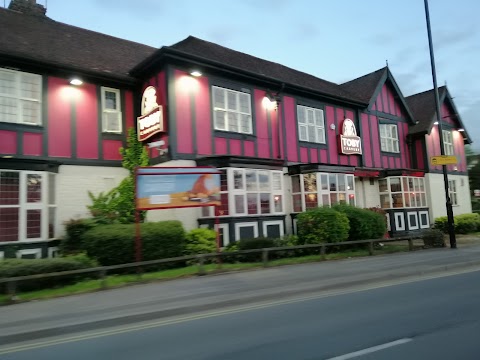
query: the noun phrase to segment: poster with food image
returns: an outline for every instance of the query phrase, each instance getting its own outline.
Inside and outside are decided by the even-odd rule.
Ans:
[[[151,167],[137,168],[136,177],[136,206],[137,210],[147,210],[167,208],[195,207],[204,206],[213,206],[220,205],[220,172],[216,169],[212,168],[192,167],[173,168]]]

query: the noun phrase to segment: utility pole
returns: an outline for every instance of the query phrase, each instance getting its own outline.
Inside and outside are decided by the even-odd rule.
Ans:
[[[428,4],[428,0],[424,0],[428,36],[430,53],[431,66],[434,90],[436,113],[436,120],[438,123],[438,130],[440,142],[440,151],[441,155],[445,155],[443,136],[443,130],[440,108],[438,91],[434,56],[430,21]],[[453,249],[457,248],[454,225],[454,221],[453,210],[449,191],[447,167],[446,165],[442,165],[446,202],[446,206],[450,247]]]

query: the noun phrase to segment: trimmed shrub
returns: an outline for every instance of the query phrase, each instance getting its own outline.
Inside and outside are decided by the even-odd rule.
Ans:
[[[473,213],[464,214],[458,215],[454,217],[455,233],[461,234],[465,234],[475,232],[480,230],[480,214]],[[443,216],[435,219],[434,227],[439,230],[445,233],[448,233],[448,220],[447,216]]]
[[[437,229],[428,229],[430,230],[426,230],[422,231],[422,236],[425,248],[426,247],[445,247],[444,233],[441,231]]]
[[[216,234],[215,230],[202,228],[194,229],[186,234],[186,239],[185,254],[188,255],[202,254],[213,253],[217,251],[216,238]]]
[[[345,214],[328,207],[314,209],[298,214],[297,219],[297,224],[299,243],[302,244],[317,244],[326,242],[329,243],[341,242],[348,239],[350,227],[348,218]]]
[[[94,258],[103,266],[135,262],[135,224],[112,224],[110,225],[100,225],[93,228],[84,234],[83,239],[88,256]],[[185,251],[185,231],[180,221],[162,221],[160,222],[150,222],[140,224],[141,228],[141,235],[143,260],[151,260],[182,256]]]
[[[91,219],[71,219],[71,220],[64,222],[66,234],[65,238],[61,240],[60,245],[60,250],[62,254],[76,253],[83,251],[83,247],[82,238],[85,232],[89,230],[95,226],[95,222]]]
[[[83,269],[95,267],[98,265],[95,260],[89,259],[84,253],[79,255],[49,259],[6,259],[0,262],[0,278],[4,278],[42,274]],[[94,277],[96,274],[84,274],[71,275],[42,279],[37,279],[29,281],[22,281],[17,284],[17,291],[30,291],[59,286],[61,286],[85,279]],[[7,292],[5,284],[2,289],[2,294]]]
[[[373,239],[377,239],[382,238],[386,232],[385,217],[376,212],[344,204],[333,206],[334,210],[344,213],[348,218],[350,227],[348,240],[351,241]]]
[[[263,237],[260,237],[256,238],[250,238],[242,239],[238,241],[238,246],[239,250],[259,249],[268,248],[272,248],[276,246],[275,241],[275,239],[271,238]]]

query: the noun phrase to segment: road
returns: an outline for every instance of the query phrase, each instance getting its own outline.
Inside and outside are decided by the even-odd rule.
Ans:
[[[141,359],[215,360],[274,359],[304,360],[331,359],[342,360],[351,358],[368,359],[408,360],[423,359],[476,359],[480,358],[480,270],[393,285],[328,295],[324,292],[304,298],[277,300],[205,313],[122,326],[114,329],[40,340],[34,342],[0,347],[1,360],[110,359],[122,360]]]

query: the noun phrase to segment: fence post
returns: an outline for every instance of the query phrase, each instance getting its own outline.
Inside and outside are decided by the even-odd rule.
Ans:
[[[262,251],[262,257],[263,267],[267,267],[268,266],[269,254],[269,250],[264,248]]]
[[[17,285],[16,281],[11,281],[7,283],[7,292],[10,302],[14,302],[17,300],[16,291]]]
[[[323,245],[321,247],[321,259],[324,260],[325,260],[326,256],[325,258],[326,252],[326,247],[327,246]]]
[[[106,272],[103,268],[101,271],[100,269],[100,278],[101,282],[100,283],[101,289],[105,289],[109,286],[107,286],[106,276]]]
[[[369,255],[372,256],[374,251],[373,242],[374,241],[370,241],[369,244],[369,249],[368,249],[369,251]]]
[[[197,275],[205,275],[205,271],[204,266],[205,258],[203,254],[201,254],[197,256],[198,260],[198,270]]]
[[[413,246],[413,240],[411,237],[408,239],[409,251],[413,251],[414,247]]]

